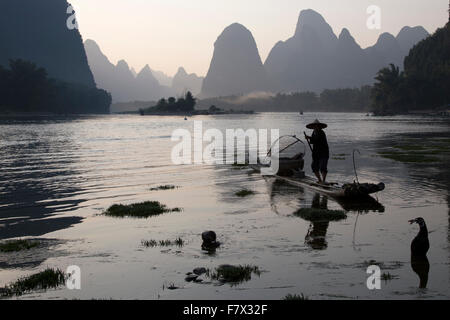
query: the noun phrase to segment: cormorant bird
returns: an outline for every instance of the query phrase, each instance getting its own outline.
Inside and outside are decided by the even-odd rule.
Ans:
[[[427,253],[430,247],[428,236],[428,232],[426,224],[423,218],[420,217],[409,221],[411,223],[409,224],[416,223],[419,225],[420,229],[419,233],[417,235],[413,240],[411,244],[411,252],[412,256],[426,256]]]
[[[420,280],[419,288],[423,289],[427,287],[429,273],[430,269],[430,265],[427,257],[425,256],[416,256],[412,255],[411,258],[411,267],[413,271],[417,274]]]
[[[419,288],[426,288],[428,281],[428,276],[430,268],[429,262],[426,256],[430,246],[428,236],[428,232],[426,224],[423,218],[419,218],[421,217],[408,221],[411,223],[417,223],[421,229],[417,235],[413,240],[411,244],[411,266],[414,272],[418,275],[420,279],[420,283]]]

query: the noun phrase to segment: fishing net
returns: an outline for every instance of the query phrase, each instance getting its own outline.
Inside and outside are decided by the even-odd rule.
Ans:
[[[303,141],[302,141],[295,136],[291,136],[285,135],[287,136],[282,136],[276,141],[272,145],[267,156],[271,157],[276,156],[276,145],[278,142],[279,158],[282,159],[302,159],[304,156],[306,151],[306,147]]]
[[[304,161],[304,157],[306,150],[306,146],[301,140],[294,136],[283,136],[276,140],[272,145],[266,157],[269,163],[278,157],[279,168],[276,174],[284,176],[290,176],[296,173],[298,174],[303,172]]]

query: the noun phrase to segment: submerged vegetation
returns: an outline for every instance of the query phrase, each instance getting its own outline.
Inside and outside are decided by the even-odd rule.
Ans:
[[[148,201],[146,202],[127,205],[117,204],[113,205],[106,210],[103,214],[107,216],[116,217],[127,217],[146,218],[159,215],[170,212],[179,212],[183,210],[179,208],[167,208],[167,206],[162,204],[157,201]]]
[[[255,193],[254,191],[246,189],[243,189],[235,193],[236,196],[241,197],[246,197],[252,195],[256,194]]]
[[[4,297],[19,296],[32,291],[41,290],[45,290],[51,288],[56,288],[64,284],[66,280],[66,276],[63,271],[58,269],[54,269],[48,268],[48,269],[33,275],[22,278],[11,284],[10,284],[5,287],[0,289],[0,295]]]
[[[348,156],[348,154],[333,154],[332,157],[333,160],[346,160],[346,156]]]
[[[347,217],[347,213],[345,211],[339,210],[332,210],[316,208],[301,208],[295,212],[294,211],[294,215],[302,218],[309,221],[319,221],[321,220],[336,221],[344,219]]]
[[[172,246],[176,246],[180,247],[184,246],[185,242],[182,238],[179,237],[173,241],[171,240],[163,240],[157,241],[152,239],[150,240],[142,240],[141,243],[144,247],[154,247],[159,246],[163,247]]]
[[[412,153],[404,153],[396,151],[391,151],[393,152],[379,152],[379,155],[385,158],[393,160],[400,162],[409,163],[430,163],[439,161],[440,160],[436,157],[430,156],[426,154]]]
[[[257,266],[247,265],[241,265],[237,266],[229,265],[221,265],[212,272],[208,270],[207,274],[211,279],[221,281],[219,282],[237,284],[247,281],[251,280],[251,275],[254,274],[260,276],[261,272]]]
[[[28,240],[24,240],[21,239],[17,240],[11,240],[0,243],[0,252],[15,252],[19,251],[26,250],[39,246],[40,242],[38,241]]]
[[[431,163],[443,160],[450,155],[450,139],[435,139],[431,140],[415,139],[413,140],[407,140],[392,146],[389,150],[378,152],[378,154],[382,157],[400,162],[409,163]]]

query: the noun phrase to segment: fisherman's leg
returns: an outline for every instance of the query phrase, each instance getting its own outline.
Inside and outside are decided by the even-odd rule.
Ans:
[[[317,178],[319,183],[323,182],[322,181],[322,179],[320,175],[320,166],[319,159],[313,156],[313,160],[311,166],[311,168]]]
[[[320,175],[320,159],[316,156],[313,153],[313,160],[311,164],[311,167],[312,173],[313,171],[317,178],[317,180],[320,184],[322,182],[322,178]]]
[[[318,171],[314,171],[314,175],[315,174],[317,178],[319,183],[322,183],[322,179],[320,175],[320,172]]]
[[[322,181],[325,182],[326,182],[327,172],[325,171],[320,172],[322,173]]]
[[[320,160],[320,169],[323,179],[323,181],[325,184],[328,171],[327,166],[328,162],[328,158],[324,158]]]

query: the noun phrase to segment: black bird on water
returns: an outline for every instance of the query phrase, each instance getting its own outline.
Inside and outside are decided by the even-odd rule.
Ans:
[[[409,221],[410,223],[411,224],[416,223],[418,224],[420,228],[419,232],[415,238],[413,240],[411,244],[411,254],[414,256],[426,256],[427,253],[430,247],[428,236],[428,230],[425,222],[423,218],[420,217]]]
[[[409,221],[411,223],[417,223],[420,228],[418,235],[414,238],[411,244],[411,266],[413,270],[419,277],[420,281],[419,288],[425,288],[427,287],[430,265],[428,259],[426,255],[428,251],[430,246],[428,236],[428,232],[426,224],[423,218],[417,218]]]

